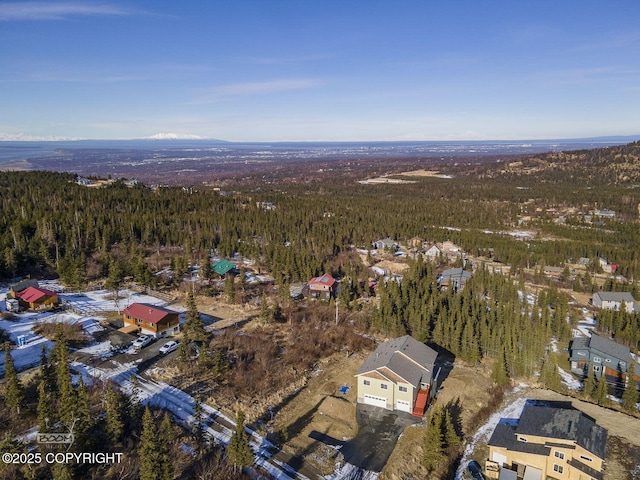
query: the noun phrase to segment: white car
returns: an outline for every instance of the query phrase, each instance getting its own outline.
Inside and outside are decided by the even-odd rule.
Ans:
[[[154,338],[150,335],[142,335],[132,342],[132,345],[135,350],[138,350],[146,346],[152,342]]]
[[[176,341],[170,341],[166,343],[159,349],[159,354],[167,354],[177,349],[179,345],[180,344]]]

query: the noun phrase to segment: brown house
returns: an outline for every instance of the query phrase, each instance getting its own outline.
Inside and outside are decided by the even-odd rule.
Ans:
[[[179,312],[153,305],[142,303],[134,303],[122,311],[125,328],[130,327],[137,327],[142,333],[151,335],[157,338],[175,334],[180,330]]]
[[[326,273],[323,276],[311,278],[308,283],[308,293],[311,298],[320,299],[328,300],[336,295],[337,287],[337,282],[330,274]]]
[[[20,303],[30,310],[38,310],[54,308],[58,301],[58,296],[56,293],[44,288],[30,286],[19,293],[19,299]]]

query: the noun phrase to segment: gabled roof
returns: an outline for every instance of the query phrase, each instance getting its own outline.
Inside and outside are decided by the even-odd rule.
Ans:
[[[594,420],[575,408],[560,408],[556,407],[531,405],[524,408],[516,429],[516,434],[538,436],[572,441],[604,460],[608,431],[596,424]]]
[[[604,337],[598,335],[592,334],[589,343],[589,348],[598,350],[622,361],[628,361],[630,357],[630,349]]]
[[[216,273],[220,275],[223,275],[227,273],[235,268],[235,264],[227,260],[220,260],[213,265],[213,268]]]
[[[381,239],[374,243],[379,243],[383,244],[386,248],[392,248],[397,245],[397,242],[389,237],[388,237],[384,239]]]
[[[30,286],[19,294],[19,298],[26,302],[31,303],[36,302],[46,297],[54,297],[58,295],[56,293],[44,288]]]
[[[408,383],[416,386],[424,377],[427,382],[431,380],[437,353],[431,348],[407,335],[380,344],[377,348],[365,361],[358,371],[357,375],[381,369],[387,369],[402,378]]]
[[[596,292],[593,297],[597,296],[603,301],[626,302],[624,303],[632,304],[636,301],[633,296],[630,292]]]
[[[445,270],[440,274],[440,282],[447,282],[452,280],[450,279],[456,279],[467,280],[471,279],[472,275],[471,271],[465,270],[461,267],[453,268]]]
[[[333,286],[336,282],[336,281],[330,274],[326,273],[321,276],[312,278],[312,279],[308,281],[309,286],[318,285],[325,285],[329,287]]]
[[[21,292],[25,290],[29,287],[39,287],[38,281],[34,279],[25,279],[18,282],[9,285],[10,290],[17,293]]]
[[[122,311],[122,314],[154,324],[159,322],[169,315],[179,313],[172,310],[157,306],[144,303],[133,303]]]

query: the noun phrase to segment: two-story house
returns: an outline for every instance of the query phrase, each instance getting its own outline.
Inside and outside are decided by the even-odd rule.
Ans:
[[[592,298],[592,302],[593,306],[602,309],[621,311],[624,307],[628,313],[634,313],[635,300],[631,293],[627,292],[596,292]]]
[[[614,341],[592,333],[591,337],[577,337],[571,340],[569,348],[571,367],[571,371],[576,374],[586,376],[591,368],[594,372],[597,379],[603,374],[610,377],[616,378],[620,375],[626,376],[630,362],[634,361],[630,353],[630,349]],[[636,366],[635,370],[637,374],[640,374],[640,366]],[[636,381],[640,379],[636,377]]]
[[[308,294],[311,298],[318,299],[328,300],[335,296],[338,285],[336,281],[330,274],[326,273],[321,276],[312,278],[307,284]]]
[[[179,312],[161,307],[144,303],[133,303],[122,311],[123,320],[125,327],[130,326],[137,327],[141,333],[151,335],[156,338],[177,334],[180,328]]]
[[[464,269],[461,267],[445,270],[437,276],[437,281],[438,287],[442,290],[446,290],[450,289],[454,291],[462,290],[467,282],[472,278],[472,272]]]
[[[433,391],[432,385],[437,379],[437,373],[434,374],[437,352],[424,344],[409,336],[403,336],[380,344],[377,348],[365,361],[356,374],[357,382],[357,399],[358,403],[376,406],[390,410],[397,410],[411,413],[419,417],[423,416],[429,399]]]
[[[519,419],[502,419],[495,429],[488,443],[490,455],[485,463],[485,474],[487,478],[506,480],[514,479],[535,480],[543,480],[550,478],[561,480],[603,480],[602,472],[605,455],[608,432],[587,415],[571,406],[569,402],[542,402],[528,401]]]

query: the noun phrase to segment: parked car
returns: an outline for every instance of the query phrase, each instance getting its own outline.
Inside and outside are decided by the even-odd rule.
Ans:
[[[159,354],[167,354],[177,349],[179,345],[180,344],[176,341],[170,341],[166,343],[159,349]]]
[[[153,341],[153,337],[150,335],[142,335],[132,342],[132,345],[135,350],[138,350],[148,345]]]
[[[470,461],[467,466],[466,470],[468,475],[474,480],[486,480],[482,472],[482,468],[478,462],[474,461]]]

